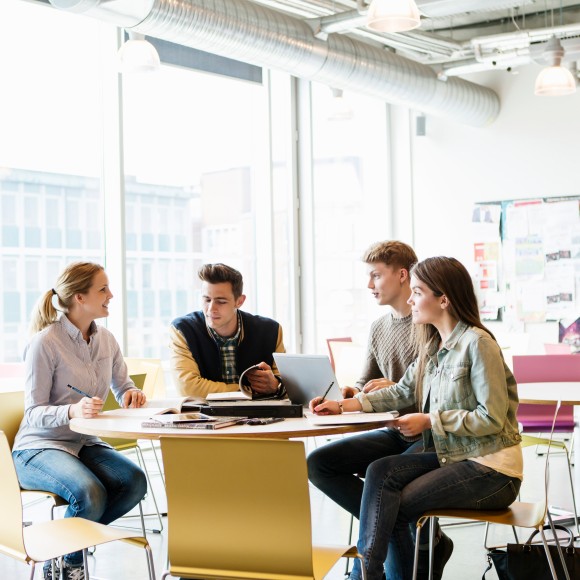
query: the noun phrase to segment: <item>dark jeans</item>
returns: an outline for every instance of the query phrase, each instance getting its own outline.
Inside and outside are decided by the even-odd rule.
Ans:
[[[361,500],[363,495],[364,477],[368,467],[375,461],[388,456],[419,452],[423,450],[422,440],[415,442],[406,441],[396,429],[379,429],[358,435],[351,436],[322,446],[311,453],[307,458],[309,478],[311,482],[339,505],[359,519]],[[387,572],[399,565],[395,562],[391,562],[391,555],[386,560],[384,565]]]
[[[499,509],[507,507],[516,499],[521,483],[519,479],[509,477],[473,461],[467,460],[441,467],[435,452],[425,452],[386,457],[375,462],[367,469],[362,498],[358,550],[364,556],[369,580],[381,580],[385,558],[389,555],[388,580],[407,580],[411,578],[414,555],[414,540],[411,526],[426,511],[439,508],[485,509]],[[360,561],[354,563],[351,580],[361,580]]]
[[[147,491],[147,484],[145,476],[141,469],[129,459],[117,451],[101,445],[83,446],[78,457],[64,451],[53,449],[40,449],[13,451],[13,457],[15,466],[21,487],[25,489],[38,489],[53,492],[67,501],[69,505],[64,517],[81,517],[104,524],[108,524],[124,515],[137,505]],[[67,564],[76,565],[82,563],[82,552],[75,552],[64,557]]]

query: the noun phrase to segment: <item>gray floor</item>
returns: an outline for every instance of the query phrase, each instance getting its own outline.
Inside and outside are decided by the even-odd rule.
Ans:
[[[483,525],[446,526],[446,532],[454,541],[455,549],[443,575],[446,580],[480,580],[487,565],[486,552],[483,547]],[[120,543],[114,543],[98,548],[94,556],[90,556],[90,569],[95,578],[114,580],[145,580],[147,576],[146,561],[140,550]],[[316,489],[311,488],[311,495],[314,541],[320,543],[347,543],[350,517]],[[534,448],[525,450],[526,479],[522,492],[522,501],[532,501],[541,498],[544,460],[535,455]],[[568,509],[571,505],[570,490],[565,470],[565,460],[563,456],[554,455],[551,460],[552,470],[550,504]],[[0,579],[23,580],[29,578],[29,567],[4,555],[0,555]],[[165,567],[166,553],[166,532],[159,534],[149,533],[148,537],[155,557],[156,573],[159,579]],[[510,531],[506,528],[497,526],[491,531],[490,542],[495,545],[511,541]],[[48,505],[37,505],[26,508],[26,516],[30,519],[48,519]],[[153,475],[153,483],[162,511],[166,509],[162,484],[159,475]],[[344,579],[345,565],[343,560],[326,576],[330,580],[340,580]],[[148,466],[155,472],[155,466],[148,451]],[[497,580],[497,576],[493,570],[485,577],[491,580]],[[40,565],[34,578],[42,578]],[[152,502],[148,498],[146,507],[152,510]],[[150,526],[156,525],[153,518],[148,518]],[[524,531],[520,537],[527,537]]]

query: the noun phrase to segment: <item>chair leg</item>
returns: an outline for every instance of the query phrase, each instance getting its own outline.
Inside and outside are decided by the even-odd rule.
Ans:
[[[570,580],[569,573],[564,558],[562,549],[559,543],[559,540],[557,534],[551,515],[548,510],[547,515],[548,520],[558,552],[560,561],[563,569],[566,580]]]
[[[159,459],[155,445],[153,440],[150,440],[151,448],[153,452],[154,456],[162,482],[164,487],[166,487],[165,482],[164,473],[161,465]]]
[[[148,570],[149,574],[149,579],[151,580],[155,580],[155,576],[154,563],[152,551],[149,545],[145,546],[146,553]]]
[[[435,518],[430,516],[429,520],[429,524],[430,528],[429,533],[429,571],[428,580],[433,580],[433,565],[434,557],[435,535]]]
[[[36,563],[37,562],[32,561],[31,560],[30,565],[31,570],[29,580],[34,580],[35,567]]]
[[[354,525],[354,517],[351,513],[350,520],[349,530],[348,543],[350,545],[352,545],[352,540]],[[350,559],[347,558],[346,563],[345,573],[345,577],[348,577],[349,573],[350,563]]]
[[[419,518],[416,525],[416,534],[414,556],[413,571],[412,580],[417,580],[419,554],[420,538],[421,530],[424,522],[424,518]]]
[[[135,449],[139,462],[146,476],[147,481],[149,490],[155,507],[155,510],[159,524],[159,530],[151,530],[155,533],[160,533],[163,529],[163,524],[161,515],[158,506],[149,475],[142,452],[138,445]]]
[[[553,579],[554,580],[558,580],[558,578],[553,562],[547,541],[544,534],[543,527],[540,527],[539,530],[541,536],[549,566]],[[564,571],[566,576],[566,580],[570,580],[569,575],[567,571],[567,568],[564,564]],[[554,536],[557,543],[559,547],[559,544],[557,538],[554,531]],[[563,562],[563,557],[561,553],[560,555]]]
[[[83,558],[83,563],[85,578],[85,580],[89,580],[89,576],[88,557],[87,550],[86,548],[82,550]]]
[[[356,556],[361,562],[361,572],[362,580],[367,580],[367,576],[365,564],[363,555],[358,555]]]
[[[570,484],[573,506],[573,515],[576,528],[576,532],[580,537],[580,527],[578,519],[574,486],[575,488],[573,473],[572,474],[571,461],[570,454],[567,448],[565,448],[566,457],[567,461]]]

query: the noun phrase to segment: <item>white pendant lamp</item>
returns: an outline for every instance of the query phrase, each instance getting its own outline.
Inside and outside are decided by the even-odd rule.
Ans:
[[[132,31],[128,31],[129,38],[120,48],[118,52],[119,72],[126,74],[153,72],[157,71],[160,67],[160,59],[156,49],[150,42],[146,40],[144,35]]]
[[[536,80],[535,87],[535,95],[542,96],[562,96],[572,94],[576,91],[576,82],[572,74],[568,68],[561,66],[561,62],[564,55],[564,50],[559,39],[554,36],[547,42],[544,54],[551,66],[544,68],[539,74]]]
[[[366,27],[379,32],[386,32],[390,33],[411,30],[420,26],[420,13],[414,0],[372,0],[367,15]]]

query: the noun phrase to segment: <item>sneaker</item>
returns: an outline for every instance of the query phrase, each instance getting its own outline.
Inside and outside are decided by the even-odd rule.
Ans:
[[[55,574],[53,577],[52,568],[52,561],[48,559],[43,566],[43,580],[60,580],[60,569],[58,565],[58,561],[55,562]]]
[[[85,575],[84,568],[82,564],[78,566],[74,566],[68,565],[65,561],[63,568],[63,576],[62,580],[85,580]]]
[[[440,538],[434,549],[433,580],[441,580],[443,573],[443,569],[450,558],[452,554],[454,546],[451,538],[442,532]],[[420,580],[427,580],[429,571],[428,554],[427,550],[420,550],[417,579]]]

